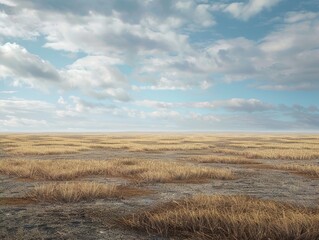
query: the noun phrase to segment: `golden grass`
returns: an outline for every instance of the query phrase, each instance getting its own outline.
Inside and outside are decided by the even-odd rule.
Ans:
[[[166,237],[184,239],[213,239],[234,240],[238,239],[243,240],[262,240],[275,239],[288,240],[292,239],[299,240],[310,240],[319,239],[319,209],[310,209],[268,200],[260,200],[244,196],[219,196],[221,195],[209,196],[202,195],[193,197],[189,199],[177,201],[159,206],[154,209],[137,214],[125,217],[121,222],[126,226],[153,234],[157,234]]]
[[[259,163],[255,161],[250,159],[246,159],[245,157],[237,156],[233,156],[215,155],[196,155],[198,156],[194,156],[186,158],[186,160],[194,161],[202,163],[216,163],[235,164],[257,164]]]
[[[79,146],[72,146],[68,145],[64,146],[59,146],[54,145],[54,146],[47,145],[43,145],[39,146],[35,145],[29,146],[30,145],[22,146],[21,145],[17,147],[9,147],[5,148],[5,151],[11,153],[15,155],[43,155],[64,154],[70,154],[77,153],[77,152],[89,150],[91,148]]]
[[[319,159],[319,139],[318,135],[275,135],[242,134],[238,135],[230,134],[110,134],[104,135],[100,134],[92,135],[76,135],[58,134],[44,135],[10,134],[1,136],[0,145],[0,149],[4,152],[10,155],[27,155],[60,154],[70,154],[85,151],[91,151],[97,149],[110,149],[119,150],[119,149],[136,152],[186,151],[197,151],[202,150],[208,152],[242,156],[246,158],[255,159],[273,159],[304,160]]]
[[[248,158],[252,158],[257,159],[255,158],[271,159],[275,159],[296,160],[310,160],[317,159],[319,158],[319,154],[318,150],[312,150],[314,149],[309,150],[303,149],[297,149],[293,148],[289,149],[265,149],[251,150],[247,150],[240,154]]]
[[[111,184],[104,184],[93,182],[84,182],[79,182],[52,183],[50,183],[37,186],[28,194],[28,197],[36,201],[53,202],[63,202],[68,203],[84,201],[92,201],[98,199],[118,198],[122,198],[126,196],[135,196],[142,195],[149,192],[148,191],[118,186]]]
[[[19,159],[13,160],[8,159],[0,161],[0,173],[8,175],[13,175],[24,178],[47,180],[71,180],[92,175],[96,175],[108,177],[117,177],[128,178],[140,182],[159,182],[188,181],[193,181],[205,179],[233,179],[234,177],[232,171],[227,169],[195,166],[191,164],[159,161],[153,160],[144,160],[124,159],[104,161],[94,160],[29,160]]]
[[[291,171],[296,173],[311,177],[318,178],[319,178],[319,167],[318,165],[304,164],[281,164],[277,165],[272,165],[270,166],[276,169]]]
[[[261,147],[260,149],[245,149],[237,150],[225,148],[221,148],[216,148],[211,150],[212,152],[230,155],[240,156],[251,159],[271,159],[294,160],[312,160],[319,159],[319,154],[318,150],[308,149],[266,149]]]
[[[107,149],[126,149],[132,151],[167,151],[190,150],[198,150],[210,148],[210,144],[194,142],[184,143],[180,141],[184,138],[178,138],[181,140],[170,139],[164,139],[159,135],[151,136],[153,135],[137,135],[134,137],[126,135],[116,137],[111,134],[105,136],[103,135],[78,135],[74,136],[70,135],[5,135],[4,139],[0,141],[0,145],[5,152],[15,155],[40,155],[63,154],[69,154],[96,149],[96,148]]]

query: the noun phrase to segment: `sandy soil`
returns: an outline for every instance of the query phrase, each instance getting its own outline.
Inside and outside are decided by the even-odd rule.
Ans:
[[[157,236],[153,236],[123,228],[117,224],[116,219],[151,207],[160,203],[198,194],[239,194],[255,196],[264,199],[274,199],[309,206],[318,206],[319,192],[319,180],[309,178],[284,171],[278,170],[263,169],[253,165],[235,165],[208,163],[194,163],[194,165],[229,168],[233,170],[237,177],[233,180],[211,180],[205,183],[176,183],[154,184],[140,184],[135,187],[153,190],[154,193],[146,196],[123,199],[98,200],[90,203],[85,202],[73,204],[59,204],[37,203],[23,199],[26,193],[40,182],[34,181],[29,181],[10,176],[0,175],[0,239],[7,239],[164,239]],[[131,152],[123,150],[98,150],[67,155],[28,156],[24,158],[45,160],[50,159],[94,159],[105,160],[119,158],[155,159],[159,161],[181,161],[186,156],[202,154],[211,154],[207,151],[200,150],[161,152]],[[84,180],[103,182],[110,182],[120,184],[132,184],[125,180],[113,178],[89,177]],[[286,162],[281,160],[258,160],[267,163],[275,164]],[[306,162],[318,164],[318,160]]]

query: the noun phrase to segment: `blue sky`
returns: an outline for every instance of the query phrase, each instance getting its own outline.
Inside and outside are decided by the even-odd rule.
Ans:
[[[171,1],[161,0],[112,1],[60,0],[0,0],[0,132],[103,131],[282,131],[319,132],[319,1],[279,0],[248,0],[242,1],[222,0],[218,1],[192,0]]]

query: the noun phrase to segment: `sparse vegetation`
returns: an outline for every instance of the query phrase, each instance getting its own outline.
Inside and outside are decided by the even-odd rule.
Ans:
[[[85,182],[81,181],[79,182],[51,183],[42,184],[34,188],[28,195],[32,199],[37,201],[54,202],[65,202],[67,203],[85,201],[90,201],[98,199],[117,198],[121,198],[127,196],[136,196],[145,194],[151,191],[142,190],[119,186],[112,184],[104,184],[92,182]]]
[[[278,165],[274,165],[271,167],[278,169],[290,171],[295,172],[299,174],[305,175],[310,177],[319,178],[319,167],[318,165],[304,164],[280,164]]]
[[[19,135],[4,135],[0,142],[0,146],[5,153],[12,155],[41,155],[64,154],[70,154],[85,151],[91,151],[95,149],[113,149],[142,152],[181,151],[194,151],[205,150],[214,153],[218,153],[254,159],[276,159],[299,160],[319,159],[319,138],[316,136],[301,135],[296,138],[291,136],[267,135],[244,135],[240,136],[236,135],[222,135],[214,134],[208,135],[192,134],[188,135],[182,134],[171,135],[153,134],[119,135],[120,134],[96,135],[29,135],[21,134]]]
[[[257,240],[276,239],[288,240],[292,239],[311,240],[319,238],[319,209],[310,209],[282,203],[266,200],[260,200],[244,196],[209,196],[201,195],[184,200],[176,201],[159,206],[151,210],[129,216],[122,221],[126,226],[167,237],[172,237],[198,239],[235,239],[248,240],[253,239]]]
[[[255,161],[250,159],[246,159],[245,157],[237,156],[233,156],[215,155],[200,155],[196,156],[193,156],[185,159],[187,160],[194,161],[202,163],[216,163],[235,164],[257,164],[259,163]]]
[[[125,216],[120,222],[129,229],[138,229],[136,237],[143,232],[167,237],[171,239],[255,239],[259,240],[280,239],[319,239],[319,211],[317,207],[317,183],[319,176],[319,139],[318,135],[271,135],[243,134],[239,135],[223,134],[111,134],[104,135],[56,134],[47,135],[40,134],[2,134],[0,140],[0,174],[6,188],[1,189],[0,207],[10,214],[11,206],[21,206],[29,210],[21,212],[29,220],[41,221],[56,218],[52,223],[39,225],[39,230],[46,236],[48,227],[61,219],[61,228],[67,226],[67,231],[81,222],[91,221],[91,227],[101,222],[99,229],[107,223],[114,224],[113,220]],[[314,208],[310,208],[244,196],[214,195],[195,195],[199,193],[208,194],[251,194],[264,198],[276,198],[292,200]],[[11,221],[22,230],[26,226],[16,221],[18,215],[6,215],[6,221]],[[30,233],[23,230],[20,235],[11,226],[3,236],[24,235]],[[39,208],[40,212],[36,217],[30,215],[32,208]],[[74,209],[89,208],[81,212],[74,216]],[[157,205],[157,201],[162,202],[166,199],[171,199],[169,203]],[[69,210],[67,214],[56,209],[64,207]],[[98,212],[98,219],[88,217]],[[92,205],[84,203],[101,199]],[[53,211],[59,211],[59,215],[54,215]],[[142,211],[142,207],[148,207],[146,211]],[[67,236],[58,234],[56,238]],[[288,173],[295,173],[303,176],[297,176]],[[181,198],[186,196],[194,196],[190,198]],[[310,177],[301,181],[302,177]],[[106,231],[112,231],[112,226]],[[237,179],[233,181],[221,181]],[[75,203],[70,205],[63,203]]]
[[[86,176],[95,175],[113,177],[121,177],[131,179],[140,182],[160,182],[183,181],[194,181],[202,179],[230,179],[234,178],[233,173],[228,169],[194,166],[190,164],[168,162],[164,162],[153,160],[128,160],[122,159],[105,161],[91,160],[59,160],[58,165],[56,160],[47,160],[43,161],[39,160],[22,160],[4,160],[0,161],[0,173],[8,175],[13,175],[25,178],[45,180],[61,180],[59,181],[71,180]]]

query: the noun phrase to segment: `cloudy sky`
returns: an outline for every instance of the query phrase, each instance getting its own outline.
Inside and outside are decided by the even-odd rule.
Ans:
[[[156,0],[105,0],[0,0],[0,131],[46,131],[267,131],[319,131],[319,0],[182,0],[178,1]]]

